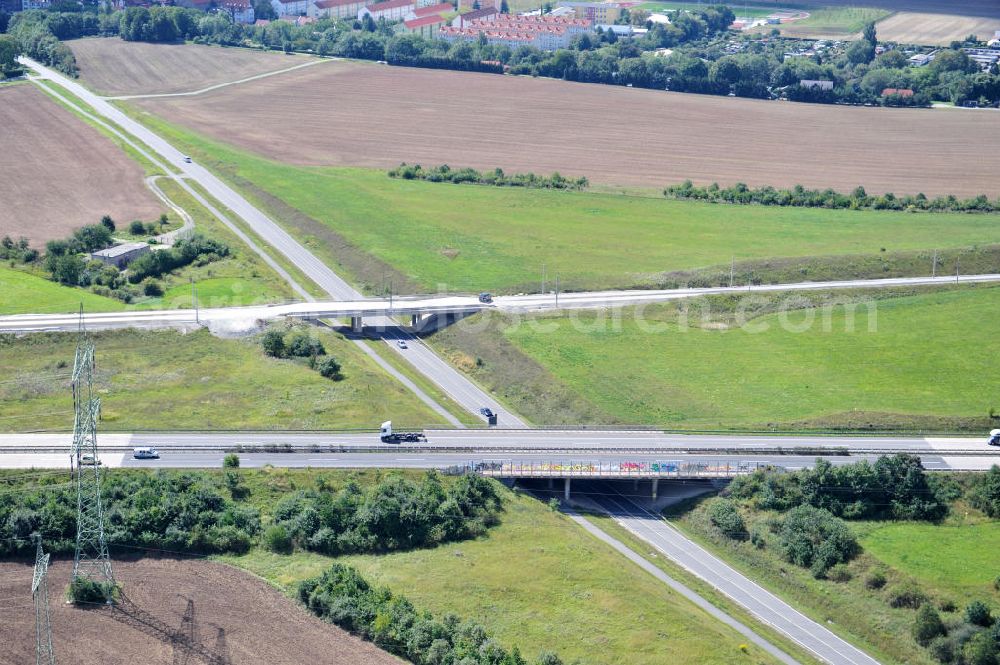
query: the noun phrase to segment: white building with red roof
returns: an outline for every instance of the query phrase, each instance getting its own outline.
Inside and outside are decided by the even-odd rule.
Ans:
[[[385,1],[367,5],[358,12],[357,17],[361,21],[365,15],[371,16],[373,20],[385,19],[387,21],[399,21],[404,19],[417,8],[415,0],[385,0]]]
[[[309,6],[308,15],[317,18],[346,19],[355,19],[366,3],[364,0],[313,0]]]
[[[542,50],[552,50],[568,47],[574,36],[592,30],[592,21],[585,19],[545,16],[513,16],[502,14],[497,14],[489,17],[479,18],[463,22],[462,26],[451,25],[441,29],[438,34],[439,38],[449,41],[475,41],[481,33],[488,42],[513,47],[524,45],[533,46]]]

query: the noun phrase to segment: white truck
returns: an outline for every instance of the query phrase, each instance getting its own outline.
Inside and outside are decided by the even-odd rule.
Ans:
[[[1000,446],[1000,429],[995,429],[990,431],[989,437],[987,441],[988,445]]]
[[[425,435],[421,432],[401,432],[393,430],[391,421],[386,421],[382,423],[380,430],[380,440],[384,443],[410,443],[427,441]]]

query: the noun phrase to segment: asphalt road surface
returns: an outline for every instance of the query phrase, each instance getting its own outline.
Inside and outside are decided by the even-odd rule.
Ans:
[[[91,107],[95,112],[147,146],[189,180],[196,182],[216,200],[245,222],[263,241],[282,254],[334,300],[362,300],[363,296],[255,206],[201,165],[187,162],[183,153],[159,136],[80,84],[30,59],[21,57],[20,61],[32,69],[38,77],[57,83]],[[469,379],[448,364],[416,337],[407,335],[408,349],[400,349],[392,338],[384,341],[463,408],[480,418],[479,408],[490,407],[507,427],[526,427],[524,421],[498,403]],[[372,324],[385,328],[393,327],[392,322],[375,319]],[[449,417],[450,423],[461,426],[455,418]]]
[[[652,511],[644,507],[640,501],[619,494],[598,496],[593,499],[612,515],[623,527],[652,545],[670,559],[709,584],[743,607],[759,620],[780,632],[825,662],[835,665],[879,665],[877,661],[801,613],[686,537]]]

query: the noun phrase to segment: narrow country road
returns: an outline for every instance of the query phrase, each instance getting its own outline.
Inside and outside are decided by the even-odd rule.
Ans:
[[[823,661],[835,665],[879,665],[877,661],[818,623],[807,617],[685,536],[655,513],[631,498],[618,494],[593,498],[626,529],[652,545],[671,560],[705,581],[743,607],[759,620],[785,635]]]

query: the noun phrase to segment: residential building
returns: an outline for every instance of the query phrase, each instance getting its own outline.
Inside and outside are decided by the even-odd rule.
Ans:
[[[817,89],[827,91],[834,89],[834,82],[826,80],[800,80],[800,87],[807,89]]]
[[[497,14],[490,20],[479,19],[467,22],[464,27],[449,26],[441,29],[438,34],[439,38],[449,41],[472,41],[478,39],[481,33],[489,43],[509,46],[513,48],[524,45],[531,46],[544,50],[552,50],[568,47],[574,36],[591,30],[592,23],[586,19],[563,18],[548,16],[514,16]]]
[[[307,13],[310,17],[319,18],[344,19],[353,19],[357,18],[358,14],[365,6],[364,0],[314,0],[310,5]]]
[[[150,248],[149,244],[138,242],[136,243],[125,243],[91,253],[91,259],[100,261],[108,265],[112,265],[120,269],[124,267],[140,256],[149,252]]]
[[[361,9],[357,14],[357,18],[361,20],[367,15],[376,21],[383,19],[390,22],[403,20],[412,12],[416,9],[415,0],[387,0],[369,5]]]
[[[925,54],[915,54],[908,59],[909,64],[913,66],[920,67],[927,65],[935,59],[936,52]]]
[[[275,12],[280,17],[306,15],[310,6],[309,0],[271,0],[272,6]]]
[[[566,7],[574,9],[575,18],[587,20],[596,24],[613,24],[617,22],[621,15],[622,4],[613,2],[591,2],[563,1],[558,3],[558,7]]]
[[[900,97],[911,97],[914,95],[914,91],[911,89],[885,88],[880,95],[883,97],[897,95]]]
[[[644,28],[637,28],[631,25],[603,24],[593,26],[595,31],[599,30],[603,33],[613,32],[619,38],[628,38],[639,37],[645,34],[649,31]]]
[[[477,9],[476,5],[478,4],[478,9],[494,8],[499,11],[501,4],[501,0],[458,0],[458,4],[457,9],[460,11],[464,9],[469,9],[473,10]]]
[[[177,0],[175,5],[183,7],[198,9],[206,12],[216,10],[221,13],[227,13],[235,22],[249,24],[253,24],[255,20],[254,12],[251,0]]]
[[[1000,48],[964,48],[962,49],[970,59],[974,61],[984,70],[988,70],[996,63],[1000,60]]]
[[[488,7],[471,11],[458,16],[450,23],[453,27],[464,28],[476,22],[489,22],[499,16],[499,11],[494,7]]]
[[[416,19],[438,15],[439,16],[447,13],[451,13],[455,11],[455,7],[450,3],[445,2],[415,7],[405,18],[409,20]]]
[[[405,31],[427,39],[433,39],[438,37],[440,29],[448,22],[441,14],[431,14],[425,16],[408,19],[404,21],[403,25]]]
[[[21,8],[25,11],[36,9],[47,9],[51,4],[51,0],[21,0]]]

